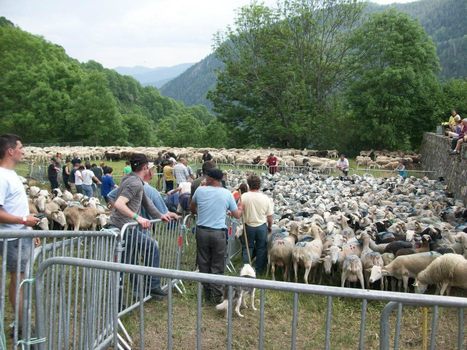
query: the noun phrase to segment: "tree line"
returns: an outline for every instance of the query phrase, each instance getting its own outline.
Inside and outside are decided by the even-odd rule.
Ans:
[[[274,9],[255,2],[239,10],[235,25],[216,37],[216,54],[226,67],[218,76],[216,89],[208,94],[221,121],[228,125],[229,139],[236,145],[253,145],[304,148],[335,148],[353,153],[363,149],[416,149],[420,144],[423,132],[433,130],[438,122],[449,115],[450,108],[457,108],[460,113],[466,112],[467,83],[465,79],[440,82],[438,78],[439,62],[434,44],[418,21],[393,9],[366,17],[362,15],[364,4],[350,0],[283,0]]]

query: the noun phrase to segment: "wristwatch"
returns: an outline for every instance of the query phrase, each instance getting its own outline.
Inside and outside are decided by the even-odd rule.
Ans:
[[[25,225],[26,225],[27,221],[27,216],[23,216],[22,219],[22,224]]]

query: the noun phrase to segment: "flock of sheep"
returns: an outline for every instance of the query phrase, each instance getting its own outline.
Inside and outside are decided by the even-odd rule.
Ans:
[[[72,227],[76,231],[90,229],[94,231],[103,227],[107,224],[110,213],[106,207],[100,204],[99,198],[88,198],[81,194],[73,194],[66,190],[62,192],[60,189],[54,189],[51,193],[47,190],[34,186],[29,187],[26,183],[26,179],[24,179],[26,189],[28,196],[30,213],[35,214],[42,219],[37,226],[43,230],[52,230],[56,228],[67,230]]]
[[[388,288],[387,280],[391,280],[391,289],[402,288],[406,292],[410,290],[409,279],[414,279],[417,292],[424,292],[428,285],[435,285],[441,295],[452,287],[467,288],[467,210],[462,203],[446,197],[444,183],[426,179],[394,177],[390,178],[376,178],[370,175],[354,175],[343,181],[337,178],[312,173],[293,175],[263,175],[263,190],[275,200],[275,226],[269,237],[269,265],[274,280],[278,268],[282,269],[284,281],[290,279],[292,268],[295,282],[299,282],[299,273],[305,283],[336,284],[343,286],[348,282],[358,282],[362,288]],[[235,187],[243,181],[242,175],[233,173],[229,177]]]
[[[25,147],[25,161],[38,164],[46,163],[57,153],[61,153],[63,158],[76,156],[81,159],[95,161],[105,160],[109,161],[126,160],[134,153],[144,153],[151,159],[156,159],[161,154],[172,152],[179,158],[185,158],[191,163],[200,163],[204,151],[208,150],[216,162],[224,164],[245,165],[253,164],[255,158],[260,157],[259,165],[264,165],[269,154],[273,153],[279,160],[280,166],[304,166],[315,169],[330,169],[335,168],[338,152],[334,150],[325,150],[269,149],[228,149],[200,148],[138,147],[90,147],[79,146],[75,147],[48,147],[44,148],[30,147]],[[420,158],[418,154],[412,153],[374,151],[376,159],[372,162],[369,151],[363,151],[356,159],[358,167],[372,168],[395,169],[399,161],[403,160],[407,166],[418,163]]]

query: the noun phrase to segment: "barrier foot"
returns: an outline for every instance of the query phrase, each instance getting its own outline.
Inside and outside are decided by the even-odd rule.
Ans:
[[[126,349],[131,349],[131,345],[133,345],[133,341],[120,319],[118,319],[118,324],[120,331],[121,329],[125,338],[123,338],[119,333],[118,335],[119,339],[124,345]]]

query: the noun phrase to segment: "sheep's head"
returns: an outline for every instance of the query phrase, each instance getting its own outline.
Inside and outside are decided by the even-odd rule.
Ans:
[[[418,280],[416,279],[414,284],[413,285],[415,288],[415,293],[422,294],[425,292],[428,286],[427,284],[422,283]]]
[[[60,225],[63,226],[67,225],[66,224],[66,218],[63,212],[61,211],[56,211],[51,214],[52,219]]]
[[[40,219],[39,223],[37,224],[37,228],[38,227],[42,230],[48,230],[49,228],[49,222],[47,218],[46,217],[42,217],[44,218]]]
[[[371,272],[369,280],[370,283],[373,283],[382,278],[383,274],[383,269],[380,267],[382,266],[374,266],[371,268]]]
[[[45,210],[46,201],[46,197],[41,195],[35,199],[34,203],[39,211],[42,212],[46,211]]]

